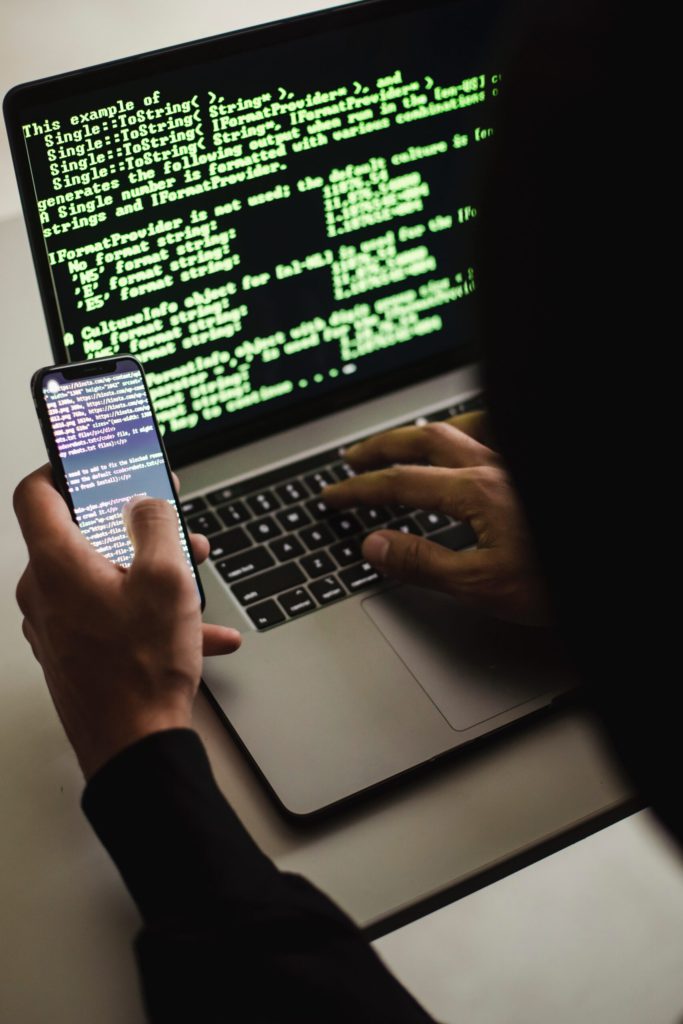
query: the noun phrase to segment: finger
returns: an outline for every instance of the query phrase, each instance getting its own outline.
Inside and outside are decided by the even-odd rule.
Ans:
[[[202,534],[190,533],[189,537],[192,553],[196,562],[200,564],[206,560],[210,551],[210,543],[207,537]]]
[[[376,435],[347,449],[344,456],[354,470],[360,472],[377,467],[397,463],[412,463],[426,461],[435,466],[459,468],[490,463],[495,454],[490,449],[448,422],[434,422],[418,426],[406,426]]]
[[[30,563],[24,571],[17,584],[15,592],[15,598],[20,611],[25,616],[30,616],[33,605],[32,601],[34,584],[33,575]]]
[[[180,482],[179,478],[175,472],[172,472],[171,474],[176,494],[179,494],[180,490]]]
[[[24,618],[22,622],[22,632],[26,640],[30,646],[34,657],[38,660],[37,640],[35,632],[28,619]]]
[[[42,544],[48,543],[52,546],[62,546],[68,543],[87,543],[72,518],[67,504],[54,486],[50,465],[44,465],[23,479],[14,491],[13,502],[16,516],[29,551]]]
[[[328,486],[321,495],[326,503],[332,507],[339,508],[361,505],[401,504],[413,508],[443,512],[456,518],[468,520],[473,511],[471,470],[415,466],[396,466],[388,469],[360,474],[340,483]]]
[[[124,506],[123,513],[125,524],[135,552],[134,561],[129,572],[134,573],[137,568],[151,565],[186,566],[185,557],[180,542],[178,517],[174,505],[162,499],[133,498]]]
[[[476,549],[454,552],[438,544],[423,538],[398,531],[377,531],[366,538],[362,546],[363,556],[376,568],[391,578],[432,588],[455,596],[467,594],[481,575],[481,563],[486,554]]]
[[[223,626],[210,624],[203,624],[203,650],[204,656],[218,656],[232,653],[240,647],[242,642],[240,633],[235,629]]]
[[[490,424],[488,414],[484,411],[480,410],[460,414],[450,418],[446,421],[459,430],[468,435],[487,447],[491,448],[490,437]]]

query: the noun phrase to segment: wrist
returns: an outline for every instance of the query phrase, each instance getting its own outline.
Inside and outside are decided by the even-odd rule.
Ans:
[[[192,724],[191,707],[178,706],[166,708],[145,710],[132,715],[109,720],[104,729],[88,730],[87,735],[78,738],[70,737],[84,776],[87,782],[107,763],[128,747],[153,734],[171,729],[191,728]]]

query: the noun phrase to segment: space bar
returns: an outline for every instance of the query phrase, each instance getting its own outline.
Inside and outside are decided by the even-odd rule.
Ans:
[[[269,597],[279,592],[293,588],[304,582],[306,578],[301,570],[294,564],[289,563],[278,567],[274,569],[236,584],[231,587],[232,592],[241,604],[248,605]]]

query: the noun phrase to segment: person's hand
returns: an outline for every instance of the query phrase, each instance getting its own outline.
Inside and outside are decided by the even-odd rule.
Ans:
[[[497,453],[480,439],[486,437],[486,421],[482,413],[469,413],[448,421],[398,428],[375,436],[347,449],[343,457],[358,475],[324,489],[321,496],[332,509],[356,506],[402,505],[417,509],[440,512],[469,524],[477,536],[477,547],[455,552],[425,538],[387,529],[373,531],[362,543],[363,557],[377,569],[392,578],[429,587],[452,595],[468,605],[509,621],[538,625],[549,621],[545,591],[519,501]]]
[[[45,466],[25,478],[15,490],[14,507],[28,549],[29,563],[16,588],[17,601],[24,616],[23,632],[41,666],[57,711],[87,779],[120,750],[146,735],[168,728],[190,726],[193,701],[200,681],[202,655],[228,654],[241,645],[238,631],[218,625],[203,625],[197,590],[180,545],[175,511],[166,501],[148,499],[131,502],[125,517],[136,554],[130,570],[118,567],[97,552],[74,523],[66,503],[54,487],[49,466]],[[207,557],[209,545],[205,537],[191,535],[192,550],[198,562]]]

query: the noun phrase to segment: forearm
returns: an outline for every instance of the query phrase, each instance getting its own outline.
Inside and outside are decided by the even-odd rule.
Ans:
[[[282,1021],[286,1020],[347,1021],[428,1021],[428,1017],[383,967],[354,925],[332,903],[305,880],[279,872],[252,841],[215,784],[201,741],[188,729],[156,734],[128,749],[104,767],[85,789],[83,807],[98,835],[114,859],[143,916],[145,928],[138,941],[138,953],[150,1018],[154,1021]]]

